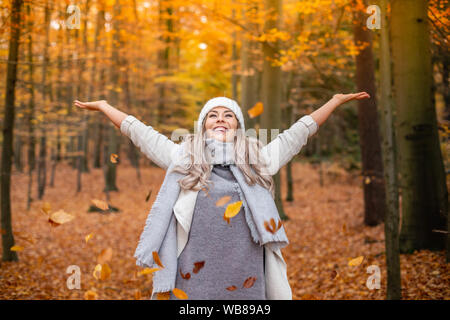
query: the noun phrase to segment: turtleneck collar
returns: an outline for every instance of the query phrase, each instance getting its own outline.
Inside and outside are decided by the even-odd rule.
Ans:
[[[207,160],[209,164],[213,164],[227,165],[235,163],[234,152],[234,142],[223,142],[218,140],[214,138],[207,138],[205,141],[205,155]]]

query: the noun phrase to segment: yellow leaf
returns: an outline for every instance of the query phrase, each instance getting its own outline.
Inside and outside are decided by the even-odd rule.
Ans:
[[[89,240],[93,237],[93,233],[88,234],[85,238],[85,242],[88,243]]]
[[[69,222],[74,219],[74,216],[68,213],[61,209],[62,210],[60,210],[49,215],[49,221],[52,225],[56,226]]]
[[[113,251],[112,252],[112,248],[108,247],[108,248],[102,250],[97,258],[97,262],[100,264],[103,264],[111,260]]]
[[[352,259],[348,262],[348,265],[351,266],[359,266],[362,262],[364,258],[364,256],[359,256],[359,257]]]
[[[161,268],[144,268],[142,271],[138,272],[138,274],[139,276],[144,275],[150,274],[157,271],[161,270]]]
[[[242,201],[239,201],[232,203],[227,206],[224,216],[224,218],[231,218],[237,215],[240,211],[242,205]]]
[[[219,207],[224,205],[230,201],[231,200],[231,196],[225,196],[221,198],[216,202],[216,204],[215,205]]]
[[[264,108],[263,107],[263,103],[261,102],[257,102],[252,108],[248,110],[248,114],[250,118],[254,118],[258,116],[263,113]]]
[[[90,201],[98,208],[102,210],[108,210],[109,208],[108,204],[104,201],[102,200],[94,199]]]
[[[179,299],[188,299],[188,296],[183,290],[176,288],[175,287],[172,291],[176,298],[177,297]]]
[[[10,250],[11,251],[20,251],[24,250],[24,247],[16,245],[15,245],[11,247]]]
[[[101,264],[97,264],[95,268],[94,267],[94,271],[93,274],[94,278],[98,280],[100,278],[101,274],[102,265]]]

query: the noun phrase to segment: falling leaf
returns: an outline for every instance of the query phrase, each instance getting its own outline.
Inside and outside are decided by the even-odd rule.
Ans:
[[[237,215],[240,211],[242,205],[242,201],[238,201],[228,205],[225,211],[224,218],[232,218]]]
[[[112,271],[108,265],[106,263],[102,265],[100,278],[101,280],[105,280],[109,278],[112,272]]]
[[[150,198],[152,193],[152,189],[151,189],[146,197],[145,201],[146,201],[147,203]]]
[[[348,262],[348,265],[351,266],[359,266],[362,262],[364,258],[364,256],[359,256],[359,257],[352,259]]]
[[[223,206],[231,200],[231,196],[225,196],[221,198],[216,202],[216,204],[215,205],[219,207]]]
[[[98,296],[96,292],[91,290],[89,290],[85,292],[84,297],[85,300],[96,300]]]
[[[90,201],[98,208],[102,210],[107,210],[109,209],[109,205],[107,204],[108,203],[102,200],[94,199]]]
[[[112,271],[108,265],[108,264],[104,263],[106,264],[97,264],[95,268],[94,269],[93,275],[95,279],[100,280],[105,280],[109,278],[112,272]]]
[[[254,284],[257,278],[255,277],[250,277],[248,278],[244,281],[243,286],[245,288],[251,288]]]
[[[100,264],[103,264],[111,260],[113,252],[112,248],[108,247],[108,248],[102,250],[98,256],[97,258],[97,262]]]
[[[51,210],[51,206],[49,202],[44,202],[42,209],[42,210],[45,214],[49,215],[49,214]]]
[[[85,238],[85,242],[88,243],[89,240],[93,237],[93,233],[88,234]]]
[[[170,292],[160,292],[156,294],[157,298],[157,300],[169,300],[170,298]]]
[[[154,251],[151,253],[153,254],[153,258],[155,263],[162,268],[164,268],[163,264],[162,263],[158,254],[158,252]]]
[[[227,222],[227,224],[230,224],[230,218],[226,218],[224,214],[223,219],[223,220]]]
[[[204,267],[205,263],[205,261],[199,261],[201,262],[196,262],[194,263],[194,267],[193,272],[196,274]]]
[[[58,226],[65,223],[69,222],[74,219],[74,216],[68,213],[61,209],[61,210],[58,211],[49,215],[49,220],[48,220],[52,225],[53,226]]]
[[[140,290],[138,289],[136,289],[135,292],[134,297],[135,295],[135,300],[141,300],[142,295]]]
[[[226,288],[228,291],[233,291],[237,289],[237,287],[233,285],[234,286],[230,286]]]
[[[113,163],[117,163],[118,155],[113,153],[110,155],[110,161]]]
[[[330,280],[334,280],[337,276],[338,275],[336,270],[332,270],[330,278],[332,279]]]
[[[371,180],[369,176],[367,176],[366,178],[365,176],[364,183],[366,184],[370,184],[371,182]]]
[[[142,271],[138,272],[138,274],[139,276],[144,275],[151,274],[162,269],[158,268],[144,268]]]
[[[14,251],[18,252],[24,250],[24,247],[16,245],[12,246],[10,249],[10,251]]]
[[[179,299],[188,299],[188,296],[183,290],[176,288],[175,287],[172,291],[176,298],[177,297]]]
[[[250,118],[254,118],[258,116],[263,113],[264,109],[263,104],[262,102],[257,102],[252,108],[248,110],[248,114]]]
[[[183,273],[180,268],[180,273],[182,278],[186,280],[190,279],[191,275],[189,272],[185,274],[183,274]]]

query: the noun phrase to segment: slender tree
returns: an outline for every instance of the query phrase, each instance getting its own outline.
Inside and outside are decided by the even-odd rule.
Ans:
[[[10,193],[11,181],[11,176],[13,149],[13,139],[15,111],[15,89],[17,77],[17,68],[20,38],[20,25],[22,5],[22,0],[12,0],[10,20],[10,34],[6,82],[5,106],[3,128],[3,137],[1,161],[1,211],[2,257],[2,261],[17,261],[18,259],[16,252],[9,249],[14,245],[14,238],[12,230],[11,205],[11,197]]]

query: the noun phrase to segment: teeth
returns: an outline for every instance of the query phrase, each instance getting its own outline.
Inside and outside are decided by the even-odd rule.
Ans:
[[[219,128],[215,128],[214,131],[221,131],[225,132],[226,130],[226,128],[222,127],[217,127]]]

